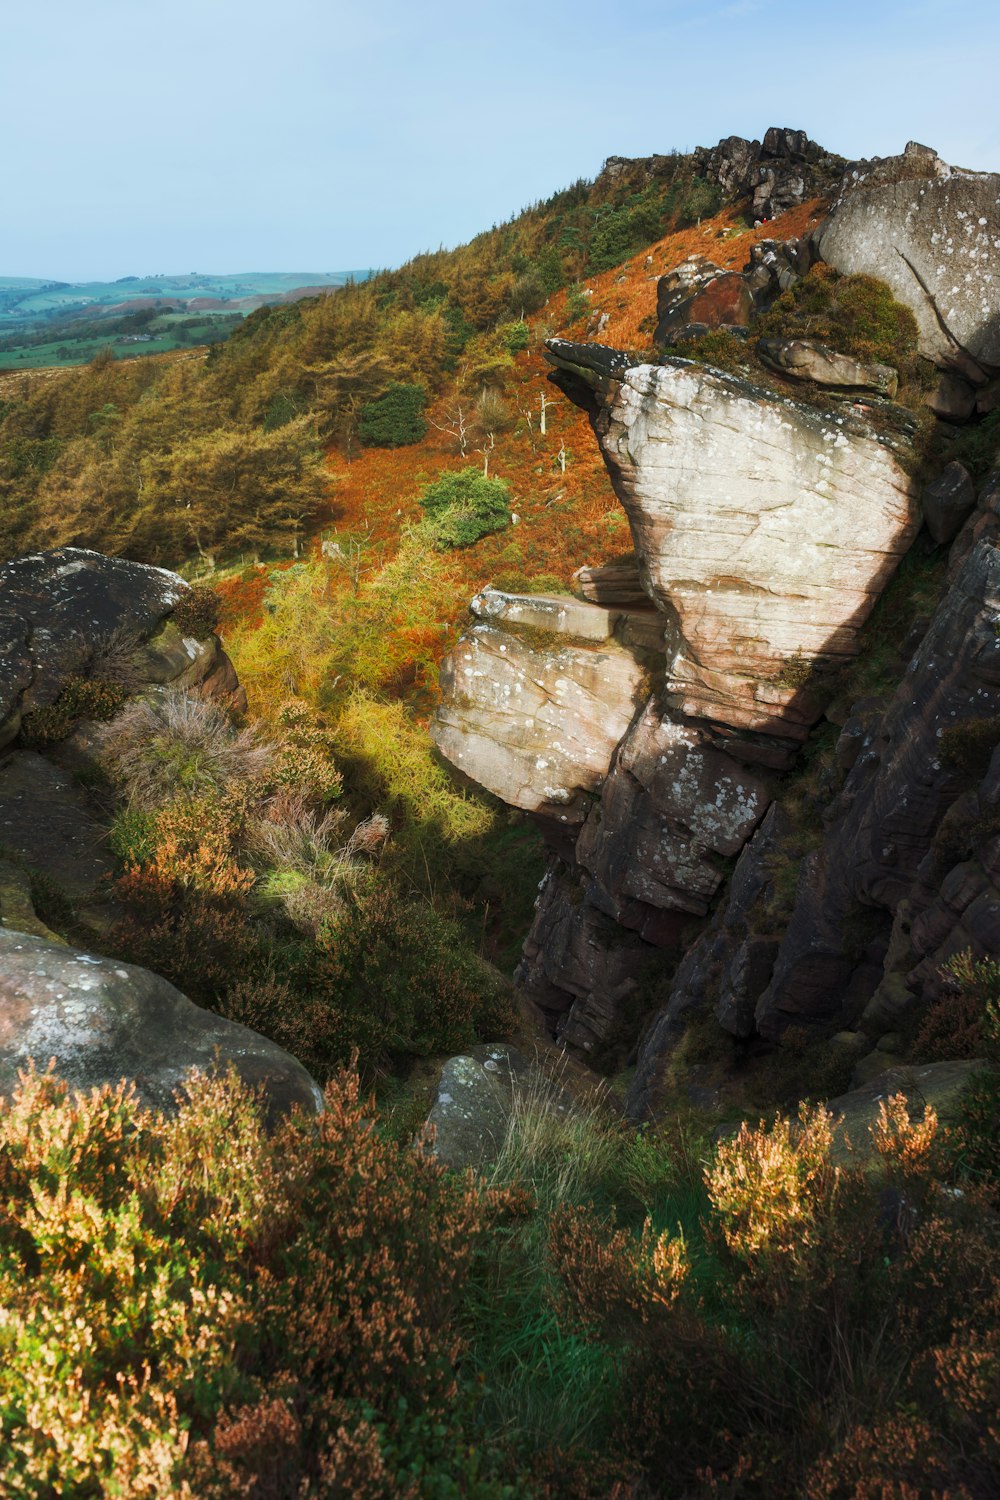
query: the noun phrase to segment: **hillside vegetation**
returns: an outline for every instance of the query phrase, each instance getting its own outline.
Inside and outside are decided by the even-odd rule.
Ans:
[[[185,637],[221,630],[251,702],[248,715],[180,693],[129,697],[128,642],[105,641],[95,675],[24,718],[20,744],[49,754],[86,718],[88,794],[106,815],[116,865],[107,927],[83,930],[58,891],[39,889],[44,921],[64,937],[156,970],[202,1005],[266,1033],[302,1060],[325,1089],[325,1113],[267,1128],[260,1103],[230,1075],[188,1080],[172,1119],[144,1109],[126,1085],[76,1097],[53,1075],[31,1070],[0,1109],[0,1489],[38,1499],[176,1495],[189,1500],[465,1500],[987,1500],[1000,1465],[997,1174],[1000,968],[957,963],[948,1005],[986,1066],[954,1124],[909,1117],[903,1096],[882,1100],[872,1130],[848,1142],[816,1095],[794,1050],[757,1072],[741,1107],[692,1108],[718,1045],[692,1027],[676,1057],[672,1117],[660,1127],[626,1128],[611,1090],[579,1087],[563,1112],[520,1084],[496,1164],[475,1179],[440,1166],[421,1133],[420,1064],[487,1038],[532,1036],[507,980],[542,871],[541,841],[520,816],[454,781],[431,755],[425,724],[469,597],[485,585],[549,593],[567,589],[574,569],[628,552],[631,538],[584,416],[550,385],[540,343],[554,333],[649,352],[658,276],[692,255],[739,267],[757,239],[804,235],[823,206],[812,202],[756,229],[680,156],[580,183],[470,242],[317,299],[262,308],[206,354],[120,360],[105,351],[83,369],[0,379],[0,551],[79,545],[181,569],[196,587],[173,613]],[[815,277],[783,302],[771,327],[836,333],[875,355],[910,331],[879,291]],[[699,355],[761,377],[739,340],[709,336]],[[796,786],[805,804],[816,769],[807,757]],[[905,393],[920,401],[916,363]]]

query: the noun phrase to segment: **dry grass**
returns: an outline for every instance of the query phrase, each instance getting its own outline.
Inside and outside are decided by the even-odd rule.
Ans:
[[[152,811],[177,796],[221,792],[235,784],[252,780],[264,774],[273,756],[273,748],[252,728],[237,729],[224,712],[205,700],[174,691],[153,698],[132,700],[113,721],[98,732],[97,755],[110,777],[122,787],[131,805]]]

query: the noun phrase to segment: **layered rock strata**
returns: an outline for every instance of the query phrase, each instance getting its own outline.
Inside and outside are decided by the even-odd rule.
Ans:
[[[681,714],[773,736],[803,740],[822,709],[806,680],[813,664],[842,662],[858,650],[858,632],[921,523],[915,487],[895,449],[862,418],[847,412],[826,414],[707,367],[678,360],[620,368],[609,378],[605,356],[595,362],[588,347],[551,339],[546,347],[568,394],[587,403],[616,494],[627,512],[647,591],[669,620],[666,686]]]
[[[437,747],[455,767],[511,805],[568,826],[580,824],[603,780],[615,749],[647,695],[649,651],[659,648],[662,623],[648,611],[638,616],[566,597],[517,596],[487,589],[471,603],[478,620],[441,668],[442,703],[431,730]]]

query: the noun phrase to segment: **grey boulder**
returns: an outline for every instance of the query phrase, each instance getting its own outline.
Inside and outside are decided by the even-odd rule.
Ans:
[[[56,1074],[80,1092],[125,1080],[133,1084],[143,1104],[168,1113],[176,1109],[176,1093],[193,1068],[205,1072],[232,1065],[242,1081],[261,1092],[268,1116],[272,1119],[298,1108],[312,1115],[322,1108],[322,1095],[309,1074],[291,1055],[254,1031],[199,1008],[164,979],[148,970],[0,927],[0,1096],[10,1097],[20,1073],[32,1060],[40,1071],[52,1063]]]

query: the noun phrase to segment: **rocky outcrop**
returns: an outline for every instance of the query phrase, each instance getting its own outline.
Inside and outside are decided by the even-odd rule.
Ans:
[[[753,245],[744,271],[723,270],[705,257],[693,256],[659,278],[657,286],[657,324],[652,340],[658,348],[698,338],[714,329],[727,329],[744,337],[754,312],[767,307],[778,295],[794,286],[809,269],[813,256],[809,239],[782,241],[764,240]]]
[[[966,173],[944,166],[930,150],[910,145],[902,157],[858,165],[848,171],[839,200],[815,234],[815,247],[821,258],[843,274],[871,274],[888,284],[898,300],[911,308],[918,322],[921,351],[940,365],[979,385],[1000,363],[1000,272],[996,245],[1000,244],[1000,174]]]
[[[567,825],[579,825],[602,782],[615,748],[646,697],[646,648],[659,646],[660,625],[650,636],[648,614],[639,617],[637,630],[647,632],[645,645],[626,645],[618,637],[629,634],[630,614],[567,597],[516,596],[489,589],[472,602],[478,620],[441,667],[442,703],[431,730],[436,746],[455,767],[511,805]]]
[[[112,654],[124,664],[134,687],[169,685],[176,688],[199,687],[217,695],[239,692],[236,676],[215,635],[204,641],[179,630],[169,617],[190,589],[179,576],[161,569],[72,547],[21,557],[0,567],[0,747],[16,738],[24,713],[53,704],[70,678],[91,676]]]
[[[231,1066],[247,1085],[260,1090],[270,1117],[298,1108],[315,1114],[322,1106],[321,1093],[304,1068],[278,1046],[246,1028],[199,1008],[164,979],[146,970],[0,927],[0,1094],[9,1098],[19,1074],[32,1060],[40,1070],[49,1065],[75,1089],[87,1090],[128,1079],[145,1105],[169,1112],[176,1107],[175,1093],[193,1067],[204,1072]]]
[[[715,148],[697,150],[693,157],[695,170],[710,180],[718,182],[728,199],[749,198],[751,212],[755,220],[765,221],[810,198],[830,192],[839,179],[844,168],[844,158],[829,154],[803,131],[784,127],[770,127],[761,142],[734,136],[724,138]]]
[[[657,285],[657,324],[653,342],[662,346],[714,328],[748,326],[754,307],[754,299],[747,280],[740,272],[724,271],[704,257],[695,257],[685,261],[660,278]]]
[[[860,361],[811,340],[760,339],[757,348],[764,365],[793,380],[809,382],[817,386],[842,390],[870,391],[892,398],[898,391],[898,372],[885,365]]]
[[[622,368],[610,379],[605,358],[596,367],[588,347],[551,339],[546,347],[568,393],[588,405],[616,493],[627,513],[647,590],[675,628],[668,636],[666,688],[681,714],[773,736],[803,740],[822,709],[807,680],[814,663],[839,663],[857,651],[860,628],[920,524],[914,485],[894,448],[861,418],[846,412],[828,415],[718,371],[679,360]]]

